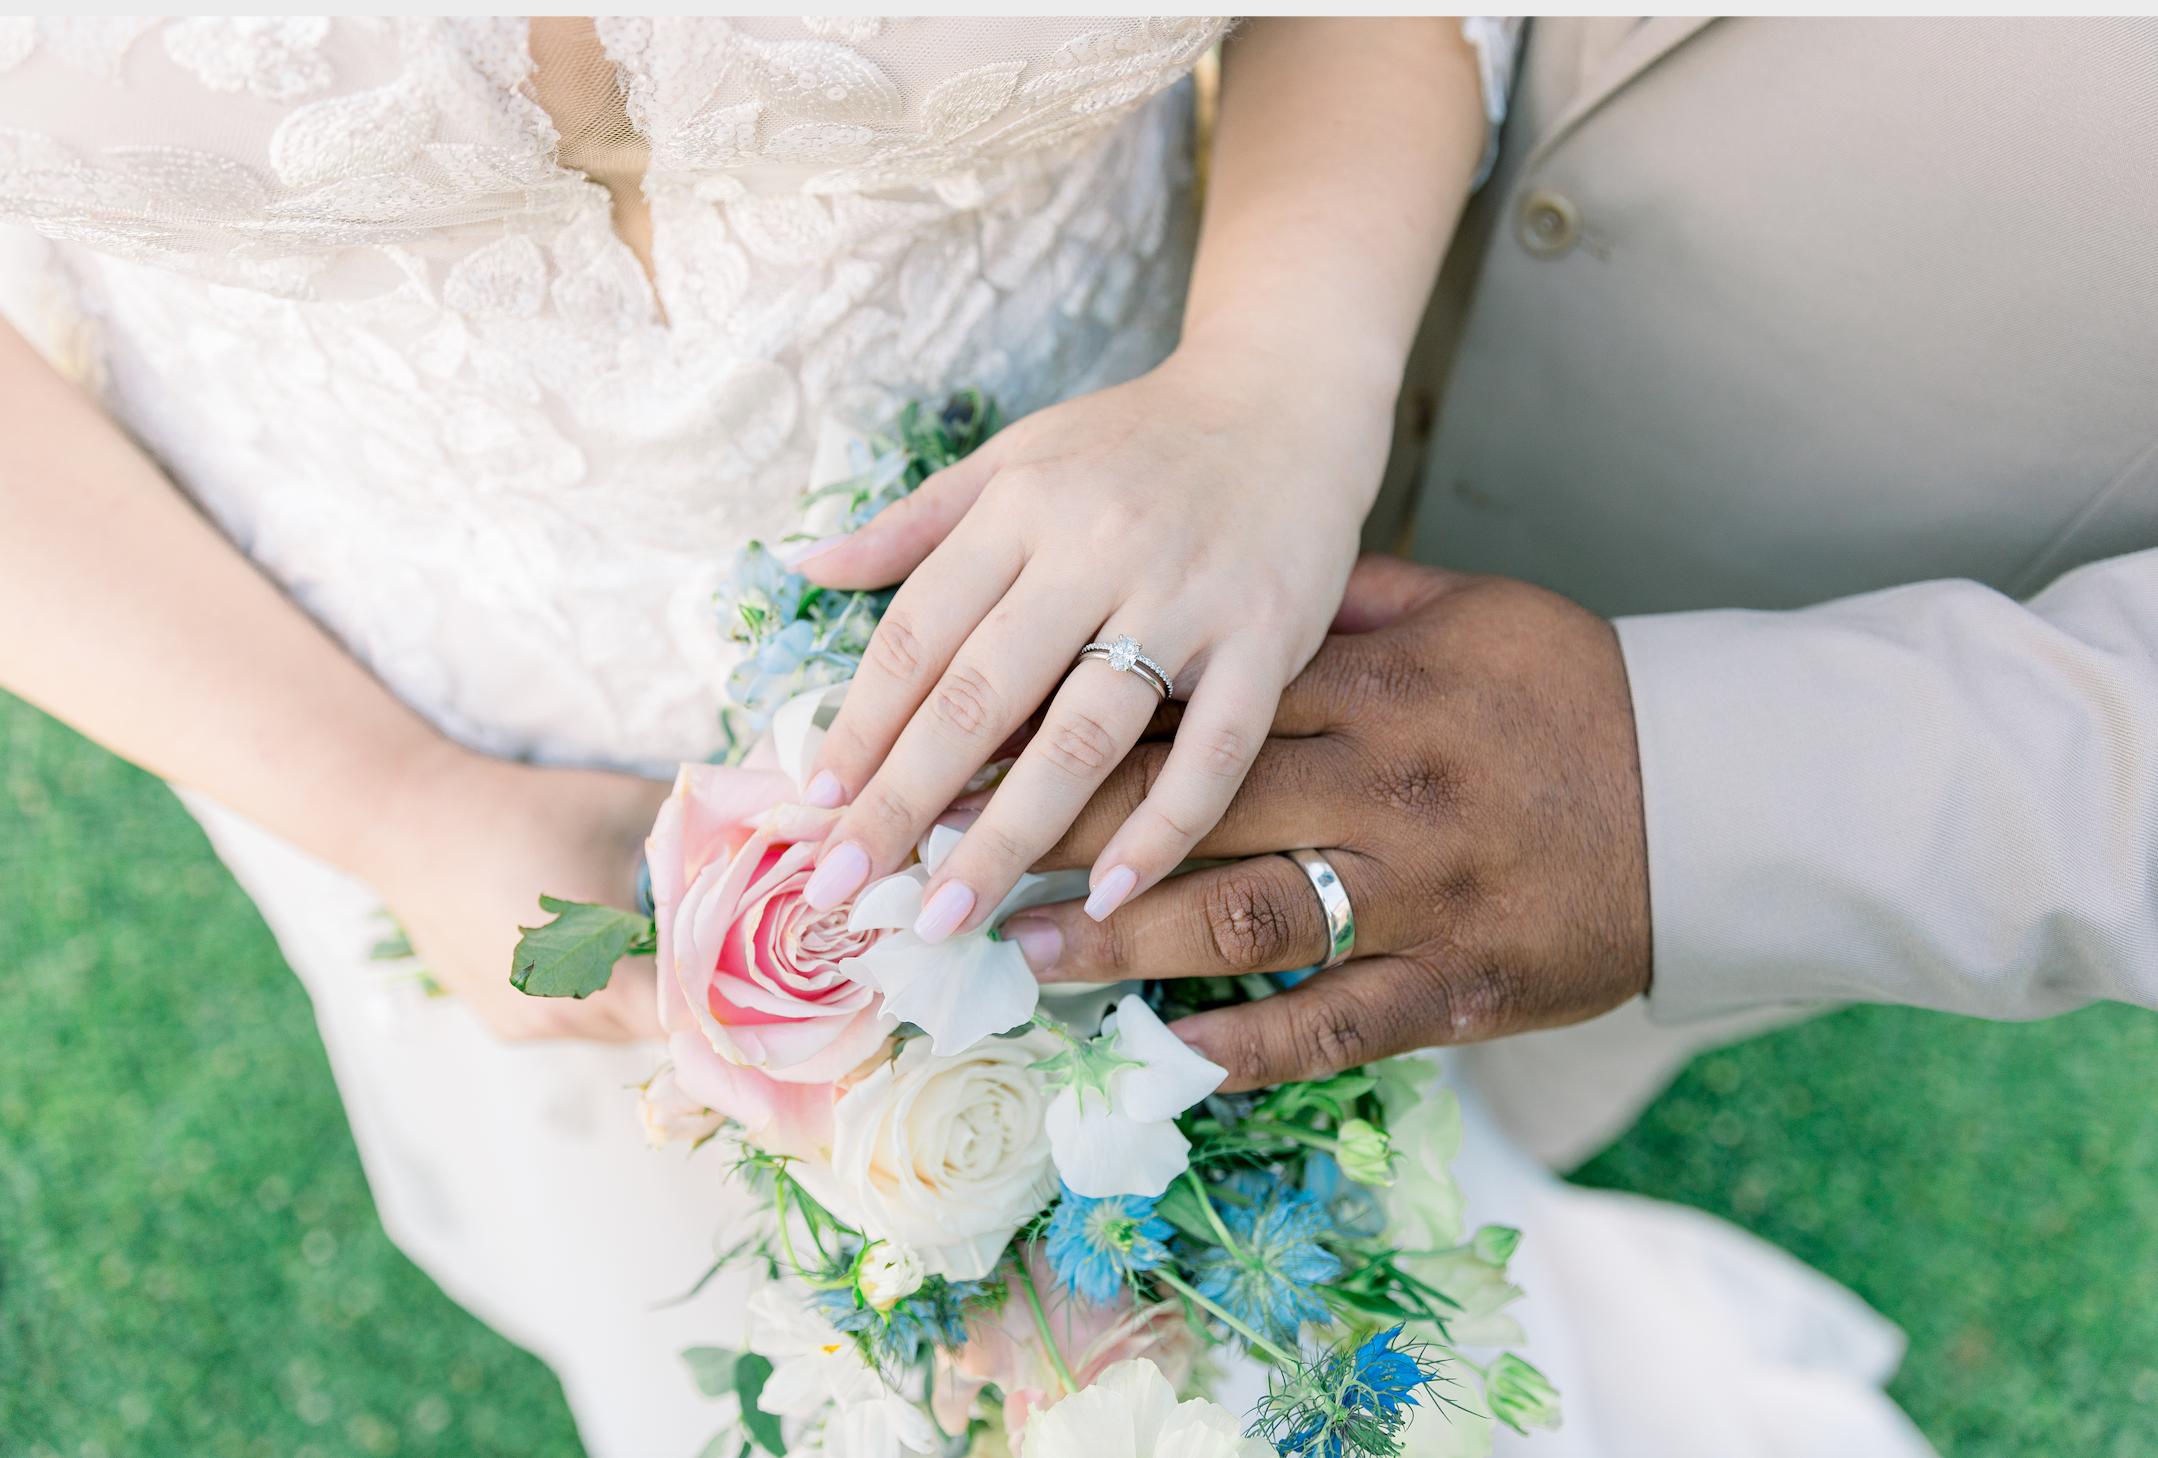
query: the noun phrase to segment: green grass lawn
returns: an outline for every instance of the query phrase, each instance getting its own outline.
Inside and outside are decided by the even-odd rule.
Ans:
[[[378,1227],[304,996],[260,922],[168,791],[28,708],[0,695],[0,1455],[321,1458],[393,1453],[554,1458],[580,1451],[558,1388],[543,1366],[466,1316],[389,1245]],[[1625,1140],[1580,1172],[1581,1182],[1682,1200],[1744,1224],[1850,1285],[1911,1333],[1913,1350],[1892,1392],[1950,1455],[2158,1455],[2158,1017],[2109,1006],[2037,1026],[1992,1026],[1895,1009],[1855,1009],[1700,1060]]]

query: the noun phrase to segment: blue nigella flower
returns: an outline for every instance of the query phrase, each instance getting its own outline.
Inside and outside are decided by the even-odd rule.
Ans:
[[[1230,1205],[1220,1213],[1238,1249],[1209,1248],[1196,1262],[1195,1288],[1270,1341],[1293,1350],[1302,1321],[1329,1321],[1330,1311],[1310,1288],[1340,1274],[1341,1261],[1316,1243],[1333,1225],[1324,1207],[1302,1190],[1279,1186],[1247,1206]]]
[[[1354,1237],[1374,1237],[1384,1232],[1385,1215],[1376,1198],[1369,1189],[1346,1178],[1336,1160],[1328,1154],[1314,1152],[1306,1156],[1302,1189],[1326,1210],[1340,1234]]]
[[[1067,1186],[1048,1226],[1046,1252],[1057,1279],[1069,1289],[1102,1306],[1114,1301],[1130,1275],[1164,1265],[1169,1255],[1165,1242],[1174,1234],[1172,1225],[1155,1213],[1155,1200],[1131,1195],[1091,1198],[1075,1194]]]
[[[1284,1458],[1393,1458],[1401,1451],[1401,1434],[1408,1421],[1408,1408],[1420,1405],[1416,1392],[1439,1378],[1439,1362],[1419,1346],[1402,1347],[1404,1328],[1399,1326],[1371,1337],[1350,1353],[1338,1349],[1275,1376],[1269,1396],[1260,1403],[1258,1428]]]
[[[990,1287],[988,1281],[953,1281],[931,1276],[920,1289],[897,1304],[889,1313],[880,1313],[862,1303],[853,1287],[812,1291],[806,1303],[841,1332],[866,1336],[878,1361],[909,1368],[920,1361],[927,1346],[956,1351],[967,1342],[965,1304],[985,1295]]]
[[[1352,1374],[1355,1386],[1349,1401],[1368,1400],[1383,1415],[1390,1418],[1398,1415],[1403,1405],[1417,1406],[1414,1390],[1431,1380],[1415,1353],[1395,1348],[1395,1343],[1405,1334],[1403,1325],[1373,1336],[1358,1347],[1352,1358]]]

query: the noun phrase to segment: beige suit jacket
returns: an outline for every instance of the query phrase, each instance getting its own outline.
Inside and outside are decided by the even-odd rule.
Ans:
[[[1790,1000],[1888,1000],[2018,1019],[2109,997],[2158,1007],[2158,551],[2158,435],[2158,22],[1694,20],[1533,22],[1501,160],[1449,261],[1403,405],[1410,436],[1374,524],[1425,560],[1541,581],[1618,620],[1640,731],[1654,914],[1654,1015],[1672,1021]]]

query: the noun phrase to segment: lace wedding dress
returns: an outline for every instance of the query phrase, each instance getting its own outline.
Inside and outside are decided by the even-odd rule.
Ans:
[[[506,19],[0,19],[0,308],[50,359],[100,398],[246,551],[414,707],[463,741],[498,754],[655,770],[711,753],[729,651],[710,610],[711,588],[744,541],[787,530],[824,415],[981,385],[1015,414],[1143,372],[1173,345],[1192,241],[1190,69],[1224,29],[1211,20],[850,19],[600,19],[593,84],[546,107],[525,22]],[[386,1229],[455,1299],[551,1363],[598,1458],[691,1458],[719,1422],[676,1356],[683,1346],[739,1338],[742,1278],[724,1275],[687,1301],[733,1199],[716,1161],[645,1149],[628,1094],[655,1066],[649,1048],[497,1044],[461,1005],[367,955],[382,929],[370,890],[199,797],[189,800],[307,984]],[[1839,1288],[1707,1217],[1558,1186],[1479,1117],[1471,1099],[1464,1173],[1477,1212],[1524,1226],[1528,1352],[1567,1390],[1568,1428],[1527,1450],[1571,1454],[1906,1453],[1924,1448],[1879,1392],[1900,1338]],[[649,208],[643,258],[617,221]]]

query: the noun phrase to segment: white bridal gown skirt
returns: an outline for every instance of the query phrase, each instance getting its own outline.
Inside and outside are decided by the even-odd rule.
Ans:
[[[729,1272],[677,1305],[712,1262],[712,1238],[742,1199],[714,1159],[644,1145],[633,1093],[660,1059],[659,1046],[499,1042],[454,998],[429,998],[400,966],[367,960],[383,929],[380,899],[364,885],[199,796],[182,796],[255,902],[308,990],[385,1230],[453,1299],[554,1368],[592,1458],[695,1458],[729,1413],[698,1394],[678,1353],[692,1344],[740,1345],[745,1275]],[[1449,1054],[1449,1077],[1461,1095],[1465,1142],[1455,1165],[1472,1224],[1507,1224],[1525,1232],[1511,1271],[1528,1296],[1511,1308],[1529,1337],[1522,1350],[1562,1391],[1565,1428],[1522,1438],[1500,1428],[1495,1453],[1533,1458],[1918,1458],[1933,1450],[1881,1390],[1902,1356],[1902,1333],[1844,1288],[1740,1229],[1688,1208],[1563,1184],[1499,1128],[1463,1071],[1475,1061]]]

